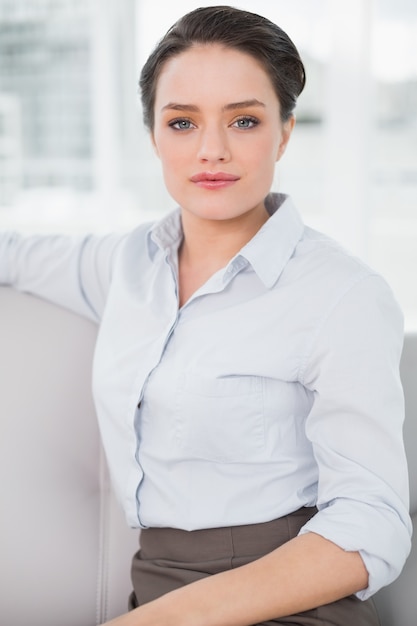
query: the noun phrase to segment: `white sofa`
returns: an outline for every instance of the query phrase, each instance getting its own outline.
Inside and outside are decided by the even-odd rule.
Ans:
[[[111,492],[90,393],[90,369],[96,329],[90,322],[32,296],[18,294],[3,286],[0,290],[0,586],[0,624],[6,626],[89,626],[100,624],[125,611],[130,590],[129,570],[131,556],[137,548],[138,532],[127,528],[120,509]],[[376,598],[383,626],[417,626],[417,556],[415,549],[398,581],[378,594]],[[407,404],[406,435],[412,486],[412,508],[415,524],[417,507],[416,483],[417,467],[416,455],[417,435],[415,415],[417,408],[417,336],[407,336],[402,364]]]

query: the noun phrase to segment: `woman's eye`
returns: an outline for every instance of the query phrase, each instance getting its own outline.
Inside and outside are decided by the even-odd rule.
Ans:
[[[194,127],[191,121],[186,119],[175,119],[177,120],[172,120],[169,124],[170,127],[175,129],[176,130],[186,130],[190,129]]]
[[[260,121],[255,118],[251,117],[244,117],[237,119],[233,124],[234,126],[238,128],[245,129],[251,128],[256,126],[259,122]]]

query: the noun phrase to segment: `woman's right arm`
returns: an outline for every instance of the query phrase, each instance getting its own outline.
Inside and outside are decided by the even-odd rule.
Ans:
[[[0,233],[0,285],[9,285],[21,291],[37,295],[97,322],[101,317],[111,279],[112,271],[118,250],[125,237],[124,235],[93,236],[76,237],[63,235],[57,236],[29,236],[25,237],[13,232]]]

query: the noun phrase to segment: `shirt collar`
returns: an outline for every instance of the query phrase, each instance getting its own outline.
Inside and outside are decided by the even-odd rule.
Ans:
[[[303,235],[304,225],[300,215],[289,196],[284,194],[270,193],[264,202],[270,217],[256,234],[229,263],[226,273],[236,273],[249,263],[265,286],[269,289],[276,282]],[[158,249],[165,251],[176,252],[183,237],[180,209],[177,208],[150,228],[148,232],[148,249],[151,260],[155,258]]]
[[[180,209],[177,208],[159,221],[151,226],[147,234],[148,251],[151,260],[153,260],[158,250],[167,251],[177,251],[183,236]]]
[[[272,287],[279,277],[293,253],[304,232],[304,224],[300,215],[290,197],[284,194],[270,193],[265,202],[265,206],[271,216],[254,237],[245,245],[237,256],[242,257],[248,261],[263,283],[268,288]]]

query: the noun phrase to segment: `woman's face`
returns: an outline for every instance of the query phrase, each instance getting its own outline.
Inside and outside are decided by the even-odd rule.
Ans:
[[[280,106],[269,76],[255,58],[238,50],[217,45],[196,45],[166,62],[158,80],[155,103],[155,124],[151,138],[162,164],[165,183],[170,194],[185,212],[201,219],[216,220],[236,219],[251,212],[264,212],[263,202],[270,190],[276,162],[284,152],[294,124],[293,117],[283,125],[280,118]]]

